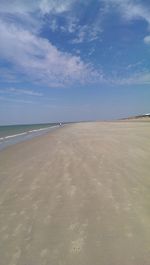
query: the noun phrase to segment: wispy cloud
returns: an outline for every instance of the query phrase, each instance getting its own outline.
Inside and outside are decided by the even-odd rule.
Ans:
[[[42,82],[51,87],[56,86],[62,86],[77,82],[81,83],[93,81],[95,78],[102,79],[101,73],[96,71],[88,64],[83,62],[79,56],[74,56],[68,53],[62,52],[59,50],[46,39],[37,36],[32,33],[17,26],[13,24],[9,24],[1,20],[0,27],[1,36],[0,49],[0,56],[5,59],[12,63],[17,70],[21,73],[25,74],[34,81],[38,82]]]
[[[150,72],[146,72],[148,73],[139,74],[139,76],[137,76],[137,82],[138,84],[142,84],[149,85],[150,83]],[[136,83],[136,80],[135,81]]]
[[[29,100],[25,100],[19,99],[10,98],[2,96],[0,96],[0,101],[5,101],[10,102],[14,103],[12,102],[17,103],[29,104],[33,104],[34,102]]]
[[[0,89],[0,93],[2,93],[7,94],[5,93],[12,95],[23,95],[32,96],[36,96],[40,97],[44,95],[43,94],[39,92],[37,92],[30,90],[22,89],[10,88],[6,88],[4,89]]]
[[[122,86],[127,85],[149,85],[150,83],[150,72],[146,72],[146,71],[144,72],[138,72],[131,75],[131,73],[129,76],[125,77],[118,77],[120,76],[110,78],[109,83],[112,85]]]
[[[70,34],[72,34],[72,43],[77,44],[82,42],[95,40],[101,31],[101,28],[95,23],[92,25],[81,25],[77,15],[77,9],[73,7],[79,4],[79,5],[83,2],[79,0],[78,3],[74,0],[44,0],[30,1],[20,0],[12,1],[8,0],[6,5],[5,1],[0,2],[0,13],[1,17],[0,24],[1,39],[0,46],[0,57],[8,61],[12,66],[14,71],[36,83],[41,83],[46,85],[49,87],[62,87],[77,83],[82,84],[84,83],[105,81],[101,70],[95,70],[92,64],[83,61],[83,60],[79,55],[75,56],[68,52],[63,52],[55,47],[49,40],[39,36],[39,32],[42,28],[46,17],[45,15],[48,14],[49,22],[51,30],[55,32],[57,30],[62,31],[66,31]],[[57,23],[57,19],[60,14],[66,20],[65,25],[60,25]],[[86,6],[89,2],[88,0]]]
[[[112,7],[110,8],[114,7],[116,11],[117,10],[118,10],[124,19],[130,20],[135,19],[142,19],[146,21],[147,21],[148,24],[150,24],[150,10],[147,6],[143,4],[143,1],[129,0],[102,0],[109,8]]]
[[[86,41],[87,42],[91,42],[97,40],[100,35],[103,31],[100,25],[96,25],[94,24],[89,26],[89,25],[80,26],[78,27],[76,37],[70,42],[74,44],[82,43]]]
[[[99,39],[103,31],[103,18],[106,18],[113,9],[120,14],[121,18],[127,21],[139,19],[144,19],[150,27],[150,11],[141,1],[131,0],[97,0],[93,2],[89,0],[83,2],[82,0],[77,1],[73,0],[39,0],[35,1],[17,0],[9,0],[5,1],[0,1],[0,12],[1,16],[0,25],[1,38],[0,45],[0,56],[5,60],[11,64],[14,73],[18,73],[33,82],[44,84],[49,87],[60,87],[69,86],[75,84],[81,84],[106,82],[107,83],[111,82],[111,78],[107,77],[103,73],[102,69],[95,69],[92,64],[84,61],[80,55],[72,55],[71,52],[65,52],[59,49],[52,43],[50,39],[43,38],[40,32],[45,22],[50,24],[49,27],[53,32],[59,31],[70,33],[69,44],[77,45],[86,42],[90,42]],[[41,96],[32,91],[23,90],[19,91],[14,89],[12,93],[28,95]],[[128,78],[126,79],[118,77],[118,82],[122,83],[127,81],[132,83],[133,79]],[[143,41],[147,44],[150,44],[150,36],[146,36]],[[7,82],[13,80],[13,74],[9,73],[9,77]],[[84,13],[82,9],[88,11],[88,22]],[[63,25],[58,21],[60,17],[66,21]],[[94,17],[91,11],[96,2]],[[7,79],[3,74],[3,79]],[[18,78],[15,76],[14,81]],[[92,55],[93,50],[90,51]]]
[[[2,0],[0,3],[0,10],[6,12],[11,12],[9,13],[16,12],[32,12],[36,11],[37,12],[38,10],[45,14],[46,13],[52,12],[59,13],[67,11],[70,7],[74,0],[38,0],[34,1],[18,0],[7,0],[7,2],[6,2]]]
[[[150,44],[150,35],[149,35],[145,37],[144,40],[145,44]]]

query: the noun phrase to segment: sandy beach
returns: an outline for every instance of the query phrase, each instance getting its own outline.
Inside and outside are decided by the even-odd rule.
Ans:
[[[121,122],[112,122],[82,123],[67,125],[46,135],[37,137],[31,140],[11,146],[0,152],[0,265],[150,265],[150,122]]]

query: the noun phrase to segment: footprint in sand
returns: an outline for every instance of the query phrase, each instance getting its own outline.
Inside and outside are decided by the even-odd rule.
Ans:
[[[74,253],[80,253],[82,250],[84,243],[84,239],[83,238],[79,238],[77,239],[73,241],[72,240],[71,247],[71,252]]]

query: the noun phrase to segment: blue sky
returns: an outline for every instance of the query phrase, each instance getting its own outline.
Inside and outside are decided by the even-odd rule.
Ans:
[[[31,0],[0,0],[0,124],[30,123],[64,121],[109,119],[150,112],[150,0]]]

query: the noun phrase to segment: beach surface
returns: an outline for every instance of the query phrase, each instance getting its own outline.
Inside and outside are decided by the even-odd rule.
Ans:
[[[68,125],[42,136],[11,146],[0,152],[0,265],[150,265],[150,122],[123,122],[113,122],[81,123]]]

